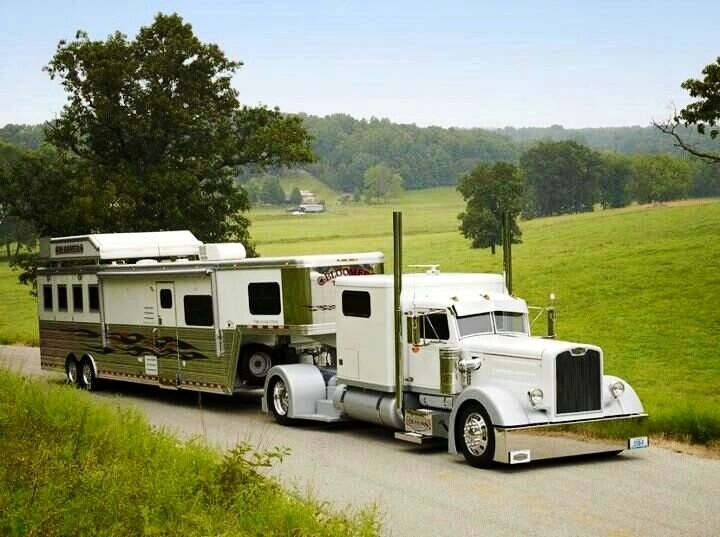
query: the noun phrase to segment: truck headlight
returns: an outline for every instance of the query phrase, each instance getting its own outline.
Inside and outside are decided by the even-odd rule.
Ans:
[[[542,404],[544,395],[543,391],[539,388],[535,388],[528,391],[528,395],[530,402],[533,407],[536,407]]]
[[[610,393],[611,391],[612,396],[616,399],[620,398],[623,394],[625,390],[625,386],[623,382],[617,381],[609,385]]]

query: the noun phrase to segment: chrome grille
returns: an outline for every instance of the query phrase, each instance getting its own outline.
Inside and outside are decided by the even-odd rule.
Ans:
[[[584,355],[573,355],[568,351],[558,354],[556,358],[556,413],[560,414],[567,413],[593,411],[601,409],[601,367],[600,352],[588,349]]]

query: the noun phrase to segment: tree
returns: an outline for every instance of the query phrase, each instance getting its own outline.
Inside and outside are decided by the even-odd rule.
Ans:
[[[598,185],[599,201],[603,208],[616,208],[623,207],[629,204],[631,200],[629,187],[633,176],[633,169],[629,159],[625,157],[613,154],[604,154],[601,159],[598,177]]]
[[[259,198],[261,202],[273,205],[283,205],[286,201],[285,193],[280,184],[278,177],[274,176],[268,176],[263,179],[261,188],[260,189]]]
[[[528,150],[520,157],[520,167],[525,180],[525,185],[533,202],[533,206],[526,216],[546,216],[569,213],[592,211],[594,203],[597,197],[598,179],[600,171],[600,156],[588,148],[573,141],[552,142],[544,140]]]
[[[46,138],[60,153],[56,163],[67,177],[69,191],[61,197],[68,206],[60,212],[66,217],[36,226],[44,234],[60,235],[75,232],[140,231],[187,228],[204,241],[240,240],[253,252],[244,211],[250,208],[246,194],[233,178],[239,166],[279,166],[312,160],[308,136],[298,117],[284,115],[277,109],[241,107],[230,79],[242,63],[228,59],[217,45],[202,43],[180,16],[158,14],[150,26],[142,27],[133,41],[117,31],[104,41],[91,40],[86,33],[79,31],[74,42],[61,41],[46,69],[52,79],[59,79],[68,96],[60,117],[46,128]],[[32,200],[36,215],[49,211],[39,200]]]
[[[695,144],[690,142],[678,132],[678,127],[682,125],[686,127],[694,126],[700,135],[709,136],[712,141],[716,140],[720,132],[720,74],[720,56],[715,61],[702,69],[703,79],[689,79],[682,83],[681,87],[689,92],[690,96],[696,100],[674,114],[672,118],[664,123],[654,123],[655,127],[674,138],[677,146],[697,157],[720,163],[720,150],[711,151],[700,148]]]
[[[506,211],[510,213],[511,221],[511,239],[513,243],[520,243],[521,232],[517,224],[517,218],[520,212],[523,182],[518,169],[515,165],[502,162],[491,164],[479,163],[471,173],[463,177],[457,187],[467,204],[465,212],[457,216],[461,221],[460,229],[464,237],[472,240],[472,248],[490,248],[493,255],[495,254],[495,246],[503,244],[503,215]]]
[[[303,199],[300,191],[298,187],[295,187],[292,191],[288,199],[289,203],[296,206],[301,204]]]
[[[690,165],[687,161],[665,155],[638,155],[633,160],[633,167],[634,171],[631,189],[634,199],[641,203],[661,202],[679,199],[687,197],[691,184],[691,172]]]
[[[400,174],[396,173],[393,169],[384,164],[378,164],[368,168],[365,172],[362,190],[364,198],[369,202],[376,200],[378,201],[399,195],[403,189],[403,180]]]

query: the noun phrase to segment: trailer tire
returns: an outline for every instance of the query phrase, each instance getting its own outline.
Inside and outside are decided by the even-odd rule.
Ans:
[[[245,381],[248,385],[255,386],[260,386],[264,385],[267,374],[274,364],[275,360],[275,356],[273,350],[265,345],[251,344],[243,348],[240,355],[239,370],[240,378]]]
[[[468,463],[472,466],[480,468],[489,468],[493,462],[495,443],[494,427],[486,410],[480,403],[473,401],[464,405],[459,412],[455,422],[456,443]]]
[[[65,369],[66,379],[67,383],[76,387],[80,387],[80,370],[79,363],[73,355],[70,355],[66,360],[65,365]]]
[[[282,425],[288,426],[294,424],[295,420],[289,417],[289,393],[285,382],[280,376],[274,376],[269,383],[266,396],[267,398],[267,405],[277,422]]]
[[[88,391],[96,391],[98,388],[98,380],[91,360],[85,357],[80,364],[80,375],[79,380],[80,386]]]

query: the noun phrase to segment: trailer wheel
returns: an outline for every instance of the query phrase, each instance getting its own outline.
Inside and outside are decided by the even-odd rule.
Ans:
[[[289,417],[289,393],[284,380],[279,377],[274,377],[269,384],[267,392],[267,404],[277,422],[283,425],[290,425],[295,421]]]
[[[491,466],[493,460],[495,445],[494,429],[488,414],[482,405],[476,402],[470,402],[463,407],[456,419],[456,441],[467,462],[474,467],[485,468]]]
[[[71,355],[66,359],[65,368],[66,379],[67,383],[77,387],[79,387],[79,365],[75,357]]]
[[[80,365],[80,383],[83,388],[89,391],[93,391],[97,390],[98,384],[98,380],[95,373],[93,366],[91,362],[88,358],[84,358]]]
[[[263,345],[249,345],[242,350],[239,365],[241,379],[246,381],[249,385],[256,386],[263,386],[267,374],[274,364],[273,353],[271,349]]]

